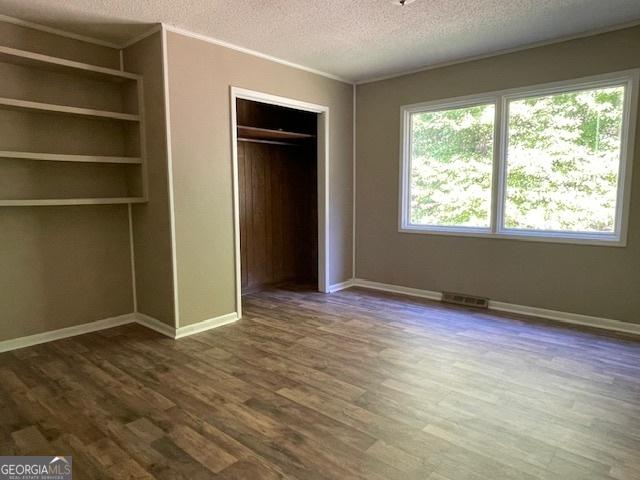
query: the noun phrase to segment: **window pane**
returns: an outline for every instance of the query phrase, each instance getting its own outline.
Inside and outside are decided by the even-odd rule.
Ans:
[[[488,104],[450,110],[415,113],[411,115],[410,198],[409,223],[416,225],[429,225],[475,227],[490,227],[490,219],[495,105]]]
[[[509,102],[506,203],[505,208],[505,228],[578,232],[614,232],[623,115],[624,87],[619,86],[529,98]]]

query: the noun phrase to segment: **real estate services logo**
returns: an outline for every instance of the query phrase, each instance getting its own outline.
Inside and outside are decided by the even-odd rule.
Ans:
[[[68,480],[72,479],[72,456],[0,456],[0,480]]]

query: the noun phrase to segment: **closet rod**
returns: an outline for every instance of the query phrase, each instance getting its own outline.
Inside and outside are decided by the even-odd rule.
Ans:
[[[240,142],[251,142],[256,143],[271,144],[275,145],[292,146],[301,146],[301,144],[299,143],[286,142],[270,140],[266,140],[247,138],[238,138],[237,140]]]

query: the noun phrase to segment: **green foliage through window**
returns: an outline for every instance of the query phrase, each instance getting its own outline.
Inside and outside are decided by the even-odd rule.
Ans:
[[[614,232],[623,116],[624,86],[579,91],[511,101],[509,105],[505,228],[583,232]]]
[[[490,220],[495,105],[489,104],[449,110],[416,113],[411,116],[410,222],[414,224],[477,227],[489,227]]]
[[[405,220],[413,226],[465,227],[490,229],[492,223],[492,190],[501,185],[498,195],[504,206],[501,219],[496,219],[494,233],[509,230],[611,234],[618,232],[616,222],[624,117],[625,85],[615,85],[520,98],[499,95],[483,104],[429,111],[413,111],[407,118],[409,123],[408,214]],[[504,185],[493,178],[495,149],[494,138],[501,138],[505,145],[504,160],[497,168],[505,180]],[[506,125],[506,130],[494,124],[497,105]]]

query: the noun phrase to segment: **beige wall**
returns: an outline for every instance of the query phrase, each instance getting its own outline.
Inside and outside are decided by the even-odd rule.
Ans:
[[[91,43],[81,41],[10,23],[0,21],[0,45],[13,48],[31,51],[38,53],[116,69],[120,68],[119,50]]]
[[[640,323],[640,174],[640,147],[636,154],[628,246],[623,248],[570,245],[397,233],[399,121],[400,105],[640,67],[640,27],[357,86],[357,188],[356,277],[435,291],[452,290],[487,296],[495,300]],[[184,326],[236,311],[235,289],[229,89],[231,85],[330,107],[330,285],[352,277],[352,86],[344,83],[168,31],[167,40],[173,191],[175,202],[176,248],[180,325]],[[128,313],[133,310],[127,206],[115,206],[0,208],[0,340],[34,334]],[[150,203],[133,207],[136,266],[139,311],[170,325],[175,325],[162,60],[162,36],[158,32],[124,51],[126,69],[145,75]],[[2,44],[117,68],[120,60],[117,51],[0,22]]]
[[[129,247],[128,213],[126,205],[101,206],[23,207],[0,207],[0,341],[86,323],[131,312],[133,308]],[[119,67],[119,51],[0,22],[0,44],[115,68]],[[4,145],[36,149],[33,144],[15,145],[16,139],[9,128],[1,128],[0,141]],[[54,168],[50,165],[41,165],[46,169]],[[58,145],[63,150],[69,146]],[[3,76],[5,82],[11,80]],[[1,158],[0,162],[10,162]]]
[[[168,185],[168,172],[162,52],[162,34],[158,32],[129,47],[122,52],[125,70],[143,75],[144,79],[146,137],[149,195],[149,203],[133,205],[133,219],[134,249],[138,311],[173,326],[175,322],[174,305],[172,255]]]
[[[364,279],[436,291],[451,290],[486,296],[494,300],[640,323],[640,139],[637,134],[628,246],[624,248],[585,246],[493,239],[486,239],[401,233],[397,232],[398,218],[399,123],[402,105],[640,67],[640,27],[624,30],[423,72],[357,87],[356,276]]]
[[[230,85],[329,106],[330,110],[330,252],[330,284],[338,283],[351,277],[352,193],[352,91],[351,85],[248,55],[168,31],[167,36],[171,138],[175,207],[176,244],[180,327],[236,311],[235,290],[230,115]]]
[[[0,340],[6,340],[86,323],[132,312],[131,283],[127,207],[115,205],[100,206],[26,207],[0,207]]]

